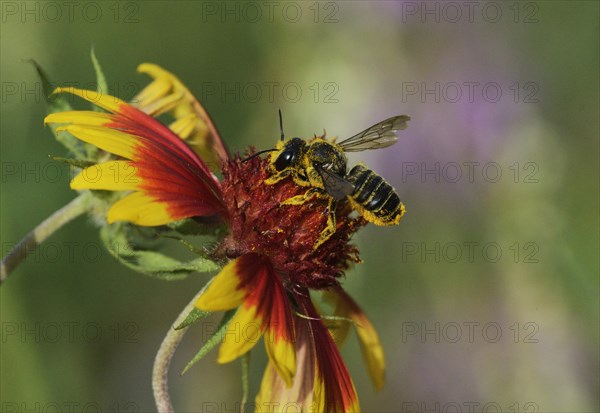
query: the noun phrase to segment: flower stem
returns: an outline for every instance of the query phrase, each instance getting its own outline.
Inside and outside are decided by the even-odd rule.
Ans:
[[[152,386],[158,413],[175,413],[170,399],[168,385],[168,371],[171,361],[176,350],[188,328],[188,326],[175,331],[175,327],[179,326],[185,320],[187,316],[194,308],[194,304],[202,292],[204,292],[203,288],[188,304],[178,316],[168,331],[160,346],[155,358],[153,369]]]
[[[245,412],[246,405],[248,400],[249,388],[249,375],[250,355],[250,351],[242,357],[242,380],[243,396],[242,396],[240,412]]]
[[[89,194],[83,193],[77,197],[47,218],[21,240],[3,259],[0,265],[0,284],[5,281],[15,268],[45,240],[64,225],[86,212],[89,206]]]

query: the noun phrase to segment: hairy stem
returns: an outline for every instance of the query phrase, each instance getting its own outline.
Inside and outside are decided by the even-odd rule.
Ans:
[[[243,394],[241,402],[240,412],[246,412],[246,405],[248,400],[249,388],[249,375],[250,355],[250,351],[242,357],[242,382]]]
[[[42,222],[33,230],[24,237],[3,259],[0,265],[0,283],[4,282],[16,267],[45,240],[64,225],[86,212],[89,205],[88,200],[90,196],[86,193],[82,193],[66,205],[54,213]]]
[[[168,381],[168,372],[171,361],[176,350],[188,328],[188,326],[175,331],[175,327],[179,326],[193,309],[198,297],[204,292],[203,288],[188,304],[179,315],[167,332],[156,355],[153,368],[152,383],[153,391],[158,413],[174,413],[174,411],[169,394]]]

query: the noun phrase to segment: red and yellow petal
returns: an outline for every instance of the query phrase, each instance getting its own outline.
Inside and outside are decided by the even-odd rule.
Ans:
[[[168,128],[157,120],[119,99],[112,96],[91,91],[69,87],[65,88],[58,88],[52,93],[70,93],[80,97],[110,112],[109,117],[110,121],[101,125],[107,128],[123,131],[152,142],[168,149],[183,160],[187,160],[204,172],[208,172],[208,168],[184,142]],[[66,115],[53,114],[46,117],[45,123],[67,123],[84,125],[97,124],[100,118],[107,114],[91,115],[89,111],[83,111],[83,113],[69,120]]]
[[[256,397],[255,402],[257,412],[276,412],[289,410],[296,411],[317,412],[313,405],[313,397],[315,374],[315,351],[306,320],[299,320],[295,323],[296,331],[296,350],[297,370],[291,386],[285,383],[278,371],[270,361],[265,370],[259,391]]]
[[[317,366],[315,374],[314,396],[314,400],[320,411],[329,413],[338,412],[349,412],[356,413],[360,412],[360,407],[355,387],[349,373],[339,352],[325,326],[323,324],[312,329],[319,333],[315,338],[315,343],[317,350]]]
[[[229,262],[212,281],[206,290],[198,299],[195,304],[196,307],[205,311],[221,311],[233,309],[239,306],[243,303],[247,293],[245,286],[245,277],[252,276],[247,273],[253,270],[254,260],[251,260],[249,255],[245,255]]]
[[[318,413],[326,413],[359,412],[360,408],[357,395],[352,380],[339,352],[326,327],[320,318],[314,305],[307,294],[296,294],[296,301],[303,310],[305,317],[297,318],[295,322],[297,359],[298,369],[291,386],[286,386],[282,379],[280,374],[276,374],[276,369],[270,362],[265,371],[259,392],[255,400],[256,406],[256,411],[285,411],[291,408],[295,411],[308,411]]]
[[[261,336],[265,333],[265,345],[270,359],[284,381],[290,385],[296,369],[293,322],[291,308],[285,289],[268,258],[257,253],[250,253],[237,258],[226,265],[196,302],[196,308],[208,311],[228,310],[240,306],[228,326],[227,331],[219,352],[219,362],[224,363],[234,360],[253,348]]]
[[[256,306],[248,306],[244,303],[238,310],[229,323],[226,332],[219,350],[218,363],[228,363],[238,358],[251,350],[262,337],[264,329],[263,316],[259,314]]]
[[[67,126],[58,127],[56,131],[67,131],[77,138],[87,143],[89,143],[101,149],[116,155],[127,159],[134,160],[139,154],[138,146],[140,141],[135,137],[129,134],[99,126],[92,126],[71,125]]]
[[[352,322],[355,328],[362,352],[369,374],[374,385],[377,390],[381,390],[385,383],[385,355],[378,335],[376,330],[366,315],[355,301],[341,288],[328,291],[326,298],[335,304],[335,309],[334,314],[339,317],[349,318]],[[332,331],[332,333],[338,346],[343,342],[347,333],[350,323],[346,322],[338,328]]]
[[[109,210],[107,216],[107,221],[111,223],[119,221],[128,221],[141,226],[156,226],[168,224],[173,221],[173,217],[167,205],[163,203],[157,202],[152,198],[141,192],[135,192],[126,196],[122,199],[116,202]]]
[[[156,64],[148,63],[141,63],[137,69],[139,73],[144,73],[153,78],[153,81],[140,92],[134,99],[136,106],[145,112],[153,115],[158,114],[166,113],[174,107],[173,102],[179,105],[178,111],[190,113],[191,109],[190,104],[193,98],[190,92],[176,76]]]
[[[73,93],[111,112],[105,113],[86,111],[74,111],[52,114],[46,117],[45,123],[67,124],[57,129],[67,131],[77,138],[130,161],[129,163],[109,163],[88,168],[75,178],[71,184],[74,189],[134,190],[139,192],[130,195],[115,204],[109,212],[109,221],[127,220],[139,225],[148,226],[161,225],[181,219],[196,216],[207,216],[218,214],[227,219],[227,214],[218,180],[205,163],[176,135],[169,128],[137,109],[114,97],[89,91],[72,88],[57,88],[54,93]],[[99,179],[90,179],[94,172],[101,173]]]
[[[296,358],[294,344],[295,335],[291,307],[286,291],[279,277],[276,273],[270,261],[267,257],[257,254],[247,254],[261,261],[260,278],[254,280],[254,288],[248,295],[245,301],[245,306],[255,306],[258,313],[264,315],[264,327],[266,331],[265,344],[269,358],[286,384],[290,386],[296,370]]]
[[[292,385],[292,381],[296,371],[296,352],[293,340],[293,327],[284,323],[291,323],[291,314],[283,311],[278,311],[270,315],[275,316],[283,314],[290,317],[288,320],[274,321],[272,316],[270,324],[267,328],[264,337],[266,351],[274,366],[288,387]],[[275,308],[282,308],[283,303],[275,304]]]
[[[155,64],[144,63],[138,66],[138,72],[147,74],[154,79],[151,83],[142,90],[134,99],[136,106],[141,110],[154,116],[169,112],[176,120],[170,126],[178,135],[187,140],[209,165],[214,165],[214,169],[218,169],[221,163],[229,159],[228,151],[218,131],[207,112],[189,90],[175,75]],[[182,131],[182,122],[186,127]]]
[[[313,402],[317,410],[329,413],[338,412],[359,412],[360,408],[357,393],[348,370],[337,347],[324,323],[322,322],[316,309],[308,296],[300,296],[301,304],[307,317],[315,349],[316,366],[315,371]]]

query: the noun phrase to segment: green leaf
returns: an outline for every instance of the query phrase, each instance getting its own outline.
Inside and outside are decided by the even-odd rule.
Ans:
[[[187,261],[181,261],[152,250],[144,246],[148,241],[141,238],[137,227],[126,223],[118,223],[106,226],[101,229],[100,234],[102,240],[109,251],[113,256],[126,266],[134,270],[148,275],[166,280],[173,280],[182,279],[194,272],[210,272],[218,270],[219,266],[213,261],[204,257],[200,257]]]
[[[195,308],[190,311],[190,312],[186,318],[182,323],[175,327],[175,330],[179,330],[188,327],[198,321],[204,318],[210,314],[211,314],[211,312],[198,309],[199,308]]]
[[[26,62],[33,65],[41,81],[44,94],[47,105],[47,114],[72,110],[72,108],[64,94],[51,94],[58,85],[50,80],[47,74],[39,64],[35,60],[31,59]],[[97,159],[98,150],[95,146],[85,143],[77,139],[69,133],[65,131],[60,132],[56,132],[56,128],[60,125],[50,125],[51,130],[57,140],[78,158],[89,159]]]
[[[166,226],[182,235],[194,235],[198,236],[203,235],[219,235],[227,231],[226,227],[220,219],[212,217],[199,217],[192,219],[184,219],[170,223]]]
[[[198,352],[190,362],[186,366],[182,372],[181,375],[185,374],[190,368],[200,360],[211,350],[218,344],[221,342],[227,330],[228,325],[231,320],[237,309],[233,310],[230,310],[225,313],[216,331],[204,344]]]
[[[100,64],[95,54],[94,46],[91,50],[91,57],[95,72],[96,76],[97,86],[97,92],[101,94],[109,94],[108,84],[105,76],[103,72]],[[99,111],[103,112],[104,110],[92,104],[92,110]]]
[[[157,233],[157,236],[167,239],[171,239],[177,241],[187,248],[190,251],[199,255],[205,255],[205,251],[203,249],[199,248],[187,241],[177,236],[163,234]]]
[[[47,114],[72,110],[71,106],[63,94],[52,95],[52,93],[58,85],[50,81],[49,77],[43,68],[33,59],[30,59],[25,62],[32,64],[38,75],[42,84],[45,99],[47,103]]]
[[[79,159],[65,158],[57,156],[49,155],[49,157],[53,160],[66,163],[76,168],[83,169],[90,166],[95,165],[96,163],[89,161],[81,160]]]
[[[198,309],[199,308],[193,308],[183,322],[173,329],[178,330],[188,327],[201,319],[202,319],[211,314],[211,312]],[[211,283],[212,283],[216,276],[208,281],[200,291],[198,294],[198,297],[201,296]]]

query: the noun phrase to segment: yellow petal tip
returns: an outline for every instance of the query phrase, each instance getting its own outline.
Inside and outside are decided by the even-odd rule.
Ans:
[[[197,308],[201,310],[207,311],[211,311],[206,308],[208,307],[205,302],[206,301],[204,298],[204,294],[197,299],[194,305]]]

